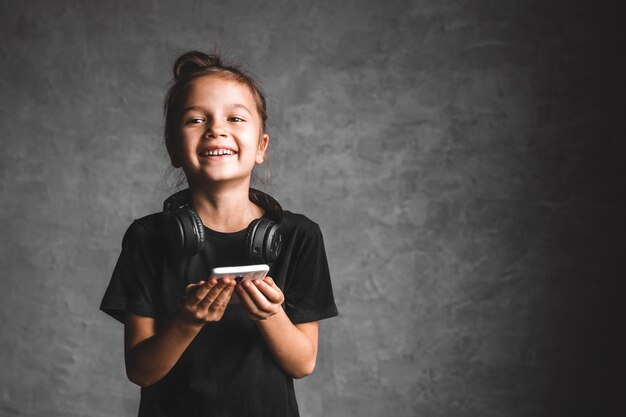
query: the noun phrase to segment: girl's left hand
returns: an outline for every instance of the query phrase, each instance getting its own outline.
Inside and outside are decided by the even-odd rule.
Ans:
[[[266,277],[262,280],[244,280],[237,284],[236,291],[240,302],[246,310],[249,317],[254,321],[264,320],[276,314],[282,307],[284,300],[284,295],[278,286],[274,282],[271,277]]]

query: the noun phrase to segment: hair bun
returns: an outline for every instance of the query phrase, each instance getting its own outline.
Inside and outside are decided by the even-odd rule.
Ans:
[[[180,56],[175,63],[173,69],[173,74],[176,81],[192,76],[197,73],[212,67],[222,67],[223,65],[221,59],[218,55],[210,54],[210,55],[197,51],[190,51]]]
[[[229,81],[235,82],[247,87],[254,98],[257,110],[261,123],[262,132],[266,132],[267,108],[265,97],[259,85],[254,78],[235,65],[228,65],[224,63],[218,53],[208,54],[194,50],[185,53],[176,60],[173,69],[174,79],[169,88],[165,98],[164,109],[165,117],[164,136],[168,148],[179,135],[181,117],[188,86],[198,77],[209,75],[217,75]]]

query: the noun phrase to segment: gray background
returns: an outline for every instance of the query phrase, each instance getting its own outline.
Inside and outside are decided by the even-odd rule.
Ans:
[[[619,259],[624,251],[615,244],[623,238],[617,197],[623,194],[617,162],[624,158],[615,145],[624,135],[618,124],[617,86],[623,85],[611,58],[622,51],[612,25],[616,11],[572,2],[439,0],[343,2],[329,1],[216,2],[188,1],[0,1],[0,177],[1,181],[0,406],[1,416],[134,416],[139,390],[124,378],[121,325],[97,310],[119,252],[123,231],[133,219],[155,211],[175,188],[162,140],[162,101],[174,59],[188,49],[212,50],[215,46],[257,75],[268,93],[271,142],[270,182],[262,186],[292,211],[303,212],[320,224],[324,234],[341,317],[322,322],[317,373],[296,383],[302,416],[521,416],[624,415],[623,334]]]

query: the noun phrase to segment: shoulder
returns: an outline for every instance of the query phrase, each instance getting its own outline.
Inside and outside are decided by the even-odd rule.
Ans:
[[[315,246],[323,243],[322,233],[319,224],[302,214],[295,213],[288,211],[284,211],[280,227],[281,232],[285,241],[297,246]]]
[[[131,226],[135,225],[135,226],[143,229],[149,232],[154,232],[158,231],[163,221],[164,217],[163,212],[156,212],[158,213],[153,213],[143,217],[134,220]]]
[[[161,235],[163,219],[163,213],[154,213],[134,220],[128,227],[124,235],[122,243],[123,245],[135,241],[146,241],[144,242],[156,241]]]
[[[288,211],[284,211],[281,223],[281,228],[286,234],[313,235],[321,234],[320,228],[318,224],[304,215]]]

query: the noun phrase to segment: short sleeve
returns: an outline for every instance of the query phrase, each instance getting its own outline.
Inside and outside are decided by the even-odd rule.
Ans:
[[[155,317],[154,301],[156,285],[154,261],[157,256],[155,252],[155,239],[151,238],[145,227],[136,221],[129,226],[122,240],[122,250],[112,275],[111,279],[101,303],[100,309],[123,324],[126,313],[132,313],[144,316]]]
[[[294,238],[297,242],[292,247],[292,251],[289,262],[288,275],[285,285],[285,311],[293,323],[302,323],[315,321],[336,316],[338,313],[334,298],[329,270],[322,234],[320,228],[316,223],[309,221],[296,230]]]

